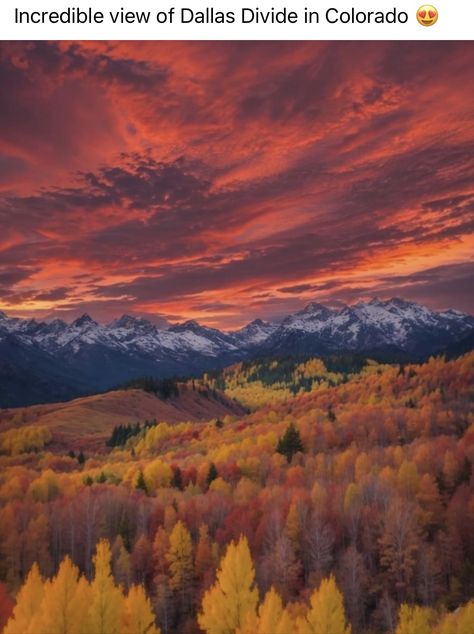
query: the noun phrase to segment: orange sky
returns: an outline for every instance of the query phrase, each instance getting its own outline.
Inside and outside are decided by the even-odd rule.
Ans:
[[[438,308],[454,307],[473,312],[474,104],[474,46],[472,42],[343,43],[207,42],[34,43],[0,43],[0,309],[12,315],[72,318],[86,311],[103,321],[125,312],[163,316],[172,321],[190,318],[224,328],[238,326],[256,317],[277,318],[314,300],[332,303],[398,295]]]

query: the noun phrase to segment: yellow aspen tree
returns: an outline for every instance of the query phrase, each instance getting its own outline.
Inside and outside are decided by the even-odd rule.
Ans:
[[[432,634],[433,628],[431,627],[430,620],[431,613],[429,609],[424,608],[417,606],[412,607],[404,603],[400,608],[399,613],[399,622],[396,630],[396,634]]]
[[[90,634],[91,631],[90,626],[89,610],[92,600],[92,590],[91,585],[85,576],[80,576],[74,600],[77,607],[81,610],[83,615],[78,624],[78,628],[74,630],[75,634]]]
[[[217,574],[216,583],[205,593],[202,603],[202,610],[198,617],[198,622],[201,628],[208,634],[233,634],[240,628],[244,627],[255,615],[258,598],[258,592],[254,585],[255,572],[247,540],[242,535],[238,543],[232,542],[228,547]]]
[[[173,590],[178,590],[192,577],[193,565],[193,557],[191,536],[188,530],[182,521],[178,521],[171,532],[169,540],[169,548],[166,557],[169,564],[170,574],[170,584]]]
[[[298,634],[351,634],[351,627],[346,621],[342,594],[338,589],[333,575],[327,579],[323,579],[318,590],[314,591],[311,597],[310,604],[310,608],[305,618],[298,619]]]
[[[457,627],[456,634],[471,634],[474,630],[474,601],[472,601],[459,611],[457,622]]]
[[[438,628],[434,630],[437,634],[472,634],[474,631],[474,601],[472,601],[462,608],[459,608],[455,613],[445,616]]]
[[[254,613],[250,613],[247,619],[246,625],[239,632],[239,634],[292,634],[295,632],[295,625],[287,610],[284,609],[282,599],[276,590],[272,587],[266,594],[264,599],[258,610],[258,616]]]
[[[283,604],[280,596],[273,587],[266,594],[263,603],[259,606],[258,613],[257,634],[263,634],[267,632],[276,632],[279,621],[283,612]]]
[[[60,565],[57,575],[45,583],[44,590],[44,595],[39,614],[31,621],[30,632],[46,632],[50,634],[77,634],[82,630],[87,614],[89,603],[84,602],[85,597],[78,594],[79,570],[67,555]]]
[[[169,537],[169,548],[166,556],[169,566],[169,583],[172,590],[180,594],[181,608],[184,612],[189,607],[193,574],[193,547],[190,533],[182,521],[178,521],[175,525]]]
[[[118,634],[119,630],[123,599],[123,595],[121,589],[115,585],[111,572],[111,552],[109,544],[105,539],[98,543],[94,558],[95,576],[91,584],[92,594],[92,599],[89,612],[89,623],[90,631],[96,634]]]
[[[160,634],[160,629],[156,627],[155,618],[150,601],[146,595],[144,587],[135,585],[130,588],[127,596],[124,600],[121,621],[120,634]]]
[[[38,565],[34,563],[30,571],[24,584],[18,593],[16,603],[11,617],[3,630],[4,634],[26,634],[33,619],[38,615],[44,595],[44,584],[40,574]]]
[[[296,628],[296,624],[295,620],[287,609],[282,612],[275,634],[296,634],[297,630]],[[261,633],[263,634],[263,629]]]

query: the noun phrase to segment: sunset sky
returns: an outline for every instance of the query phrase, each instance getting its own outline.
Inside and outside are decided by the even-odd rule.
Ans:
[[[0,43],[0,309],[12,315],[70,319],[85,312],[104,322],[124,313],[147,314],[175,321],[192,318],[209,325],[232,329],[258,317],[272,320],[314,301],[335,305],[367,298],[401,296],[440,309],[451,307],[474,312],[474,46],[472,42],[343,43],[67,42],[61,43]]]

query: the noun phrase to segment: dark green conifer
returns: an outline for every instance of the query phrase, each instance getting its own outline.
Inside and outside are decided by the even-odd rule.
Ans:
[[[290,423],[283,436],[279,439],[276,450],[279,453],[286,456],[288,463],[290,463],[294,454],[304,451],[304,447],[298,430],[293,423]]]
[[[216,467],[214,463],[211,463],[209,469],[207,476],[207,485],[209,486],[219,475]]]
[[[142,490],[146,493],[148,493],[146,484],[143,473],[140,469],[137,479],[136,485],[136,489]]]
[[[178,465],[177,466],[173,468],[173,475],[171,483],[171,486],[179,490],[183,490],[182,472]]]

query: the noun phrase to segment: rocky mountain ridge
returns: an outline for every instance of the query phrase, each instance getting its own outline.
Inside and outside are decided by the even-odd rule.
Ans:
[[[40,393],[31,395],[31,403],[42,399],[49,400],[49,383],[58,386],[54,398],[70,397],[110,388],[131,378],[145,375],[158,376],[187,375],[226,365],[236,361],[260,356],[281,355],[328,354],[352,352],[369,354],[378,351],[396,351],[419,356],[433,354],[466,339],[474,330],[474,317],[456,310],[438,312],[416,303],[396,298],[385,301],[375,299],[335,309],[314,302],[276,324],[257,319],[239,330],[227,332],[201,325],[193,320],[162,329],[146,319],[125,315],[107,324],[100,324],[86,314],[69,324],[58,319],[48,322],[8,317],[5,313],[0,313],[0,387],[0,406],[22,403],[21,391],[34,382]],[[25,385],[17,386],[19,376]],[[17,396],[8,395],[9,390]]]

